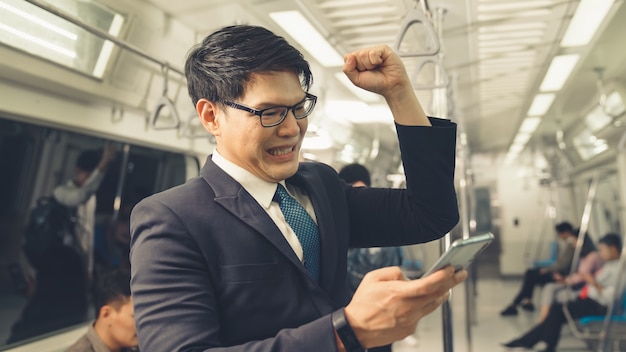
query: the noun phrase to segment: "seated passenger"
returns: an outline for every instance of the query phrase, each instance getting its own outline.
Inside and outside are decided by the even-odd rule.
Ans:
[[[606,262],[602,269],[597,272],[595,276],[585,275],[585,285],[576,300],[565,304],[573,319],[579,319],[585,316],[606,314],[607,306],[614,295],[619,266],[619,259],[622,246],[621,236],[614,234],[608,234],[599,240],[599,252],[601,257]],[[506,348],[531,348],[540,341],[544,341],[548,345],[544,352],[554,352],[559,341],[562,324],[567,321],[561,303],[553,303],[545,320],[533,328],[521,337],[505,344]],[[623,285],[618,294],[618,298],[624,293]]]
[[[546,284],[542,291],[542,296],[539,322],[543,321],[547,316],[551,304],[555,302],[564,303],[568,301],[574,300],[580,290],[585,285],[584,277],[587,275],[594,275],[603,266],[603,261],[598,253],[594,244],[589,235],[585,234],[580,254],[577,272],[566,277],[556,272],[553,277],[555,282]],[[575,248],[575,241],[571,244]]]
[[[566,276],[569,272],[574,251],[574,246],[568,245],[560,253],[556,262],[551,266],[544,268],[535,268],[529,269],[525,272],[521,289],[511,304],[500,313],[503,316],[517,315],[517,306],[520,305],[522,309],[529,311],[534,311],[534,306],[532,302],[532,297],[534,289],[536,285],[543,285],[550,282],[554,282],[554,273],[558,273]],[[567,222],[563,222],[556,225],[555,229],[560,240],[575,244],[577,239],[576,232],[571,224]]]
[[[116,270],[102,275],[97,282],[94,294],[94,302],[96,310],[96,320],[89,328],[87,333],[66,351],[68,352],[115,352],[126,351],[137,346],[138,342],[135,328],[134,313],[130,289],[130,274],[124,271]]]

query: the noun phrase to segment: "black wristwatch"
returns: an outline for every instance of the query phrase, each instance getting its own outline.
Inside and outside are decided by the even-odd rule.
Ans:
[[[331,314],[332,322],[334,329],[335,329],[347,352],[366,352],[367,350],[361,345],[348,322],[345,315],[344,308],[335,311]]]

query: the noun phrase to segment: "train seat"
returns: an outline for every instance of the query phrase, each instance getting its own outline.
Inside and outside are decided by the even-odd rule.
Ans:
[[[612,314],[611,321],[612,322],[607,346],[610,352],[613,347],[613,351],[623,351],[626,347],[626,292],[624,292],[621,302],[621,306],[616,304],[616,314]],[[582,330],[585,335],[597,336],[603,329],[603,327],[606,316],[602,315],[597,316],[587,316],[580,319],[576,322],[581,331]],[[596,350],[598,346],[598,338],[588,339],[584,339],[590,349]]]
[[[533,266],[534,268],[538,268],[547,267],[552,265],[556,262],[558,255],[559,248],[558,245],[558,241],[554,241],[550,243],[550,255],[548,259],[542,260],[538,260],[533,262]]]

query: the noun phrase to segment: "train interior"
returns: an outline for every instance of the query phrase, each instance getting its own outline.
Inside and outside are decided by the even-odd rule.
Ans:
[[[461,220],[444,241],[405,248],[405,264],[417,272],[433,264],[449,241],[489,232],[497,238],[470,267],[470,280],[453,290],[450,302],[421,321],[414,335],[393,345],[393,351],[501,351],[501,343],[521,334],[537,322],[537,312],[504,319],[499,314],[515,294],[527,268],[553,262],[563,247],[555,235],[554,225],[566,220],[596,241],[609,232],[626,236],[626,46],[626,7],[623,0],[180,0],[0,0],[0,279],[0,351],[63,351],[83,334],[94,317],[89,296],[77,320],[59,319],[65,308],[49,298],[60,293],[42,292],[37,277],[22,250],[29,217],[38,202],[75,176],[75,160],[82,151],[114,146],[115,155],[96,194],[94,271],[128,266],[129,212],[140,199],[195,178],[216,142],[202,127],[187,92],[183,66],[190,48],[216,29],[237,23],[266,26],[303,52],[316,78],[310,92],[319,98],[303,143],[301,160],[324,162],[338,170],[344,165],[357,162],[368,166],[374,187],[406,187],[393,119],[382,97],[352,86],[342,73],[343,54],[372,45],[387,44],[401,56],[426,114],[452,120],[458,124],[455,182]],[[626,351],[624,317],[603,320],[588,331],[576,324],[564,327],[559,351]],[[26,320],[27,310],[42,309],[50,313],[44,319]]]

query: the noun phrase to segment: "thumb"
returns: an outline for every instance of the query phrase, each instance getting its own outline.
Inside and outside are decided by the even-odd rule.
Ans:
[[[391,267],[387,267],[371,271],[364,276],[363,281],[384,281],[403,280],[401,281],[407,280],[398,266]]]
[[[344,57],[344,63],[343,70],[344,74],[348,77],[350,81],[354,84],[358,79],[359,72],[357,68],[356,58],[351,54],[346,54]]]

